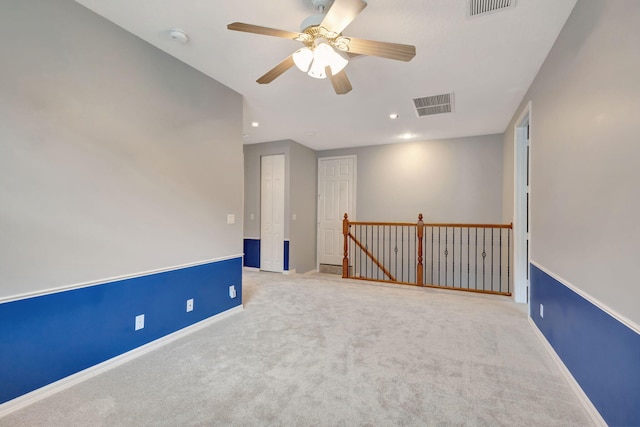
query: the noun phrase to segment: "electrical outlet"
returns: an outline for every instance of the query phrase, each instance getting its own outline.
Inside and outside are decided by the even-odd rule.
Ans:
[[[146,315],[142,314],[135,317],[135,329],[136,331],[144,328],[145,320],[145,316]]]
[[[193,311],[194,307],[194,299],[192,298],[190,299],[188,299],[186,303],[186,311],[189,312]]]
[[[229,286],[229,295],[231,299],[236,298],[236,290],[234,285],[230,285],[232,286]]]
[[[235,224],[235,215],[233,214],[227,214],[227,224]]]
[[[540,304],[539,310],[540,314],[540,317],[543,318],[544,318],[544,308],[543,304]]]

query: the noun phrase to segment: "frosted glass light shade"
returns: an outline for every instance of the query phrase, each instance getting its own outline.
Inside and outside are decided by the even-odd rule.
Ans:
[[[315,78],[322,79],[326,78],[325,62],[318,58],[318,49],[316,48],[314,52],[314,59],[308,72],[308,75]]]
[[[314,53],[311,49],[307,47],[303,47],[294,52],[293,56],[293,60],[295,64],[300,70],[304,72],[308,72],[312,62],[314,58]]]
[[[332,47],[328,44],[322,43],[315,47],[314,56],[314,62],[320,62],[324,70],[325,66],[329,66],[331,70],[332,75],[335,75],[344,69],[348,62],[347,58],[341,55]]]

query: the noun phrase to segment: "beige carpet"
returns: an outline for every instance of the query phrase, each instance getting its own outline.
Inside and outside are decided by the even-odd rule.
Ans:
[[[370,426],[588,426],[592,422],[529,326],[524,308],[507,298],[338,279],[331,275],[281,275],[246,271],[243,284],[245,310],[144,356],[0,419],[0,426],[190,426],[195,425]]]

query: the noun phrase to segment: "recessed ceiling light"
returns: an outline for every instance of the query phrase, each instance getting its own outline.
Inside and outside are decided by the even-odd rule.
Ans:
[[[313,132],[307,132],[306,135],[309,136],[313,136],[316,134]]]
[[[400,138],[405,139],[410,139],[416,136],[415,135],[415,134],[408,132],[401,135],[400,134]]]
[[[389,118],[393,120],[399,118],[399,114],[395,113],[391,113],[390,115],[389,113]]]
[[[251,125],[252,127],[256,127],[256,128],[260,126],[259,122],[252,122]]]

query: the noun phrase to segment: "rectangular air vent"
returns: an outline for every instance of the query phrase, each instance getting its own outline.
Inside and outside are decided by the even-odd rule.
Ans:
[[[453,93],[444,94],[412,99],[413,100],[418,116],[420,117],[444,113],[449,113],[453,111]]]
[[[469,0],[469,15],[473,17],[474,16],[480,15],[504,9],[515,6],[515,0]]]

